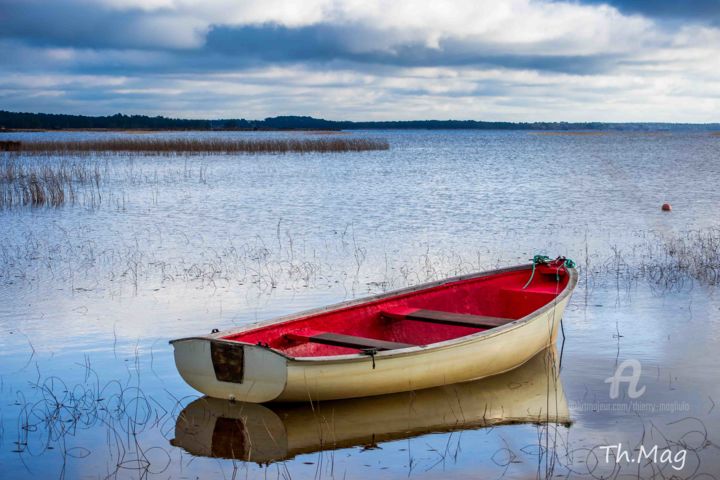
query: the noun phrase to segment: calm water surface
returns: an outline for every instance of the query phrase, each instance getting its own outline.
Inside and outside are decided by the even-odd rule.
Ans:
[[[690,275],[673,278],[645,274],[665,256],[664,241],[720,227],[720,137],[700,133],[611,133],[600,135],[547,135],[522,132],[350,132],[389,139],[390,151],[332,154],[229,156],[102,156],[73,160],[98,166],[103,176],[99,193],[79,191],[75,203],[56,208],[19,207],[0,211],[0,470],[5,478],[394,478],[528,478],[560,475],[583,478],[711,478],[701,474],[719,474],[720,400],[720,302],[715,287]],[[460,273],[525,262],[535,253],[562,254],[578,261],[582,278],[563,319],[565,339],[553,363],[457,390],[318,407],[339,417],[305,408],[262,407],[250,416],[271,427],[260,430],[234,422],[183,424],[199,397],[176,373],[168,339],[236,325]],[[532,410],[544,399],[568,410],[556,423],[502,424],[522,419],[510,409]],[[658,462],[606,462],[604,446],[620,444],[627,450],[658,446]],[[641,367],[635,399],[624,383],[615,399],[606,381],[626,359]],[[283,450],[258,457],[263,435],[275,428],[284,435]],[[2,139],[63,138],[128,134],[22,133],[0,135]],[[172,133],[167,135],[308,136],[282,133]],[[687,451],[684,463],[660,462],[660,451]],[[224,403],[204,409],[216,416],[233,416]],[[186,433],[199,425],[205,427],[188,446]],[[22,159],[29,164],[61,161],[53,157]],[[664,215],[658,206],[668,200],[674,208]],[[234,438],[250,439],[238,447]]]

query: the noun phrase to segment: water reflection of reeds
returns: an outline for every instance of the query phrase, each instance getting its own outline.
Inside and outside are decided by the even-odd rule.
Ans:
[[[84,369],[84,381],[73,384],[58,376],[41,376],[39,369],[37,378],[31,382],[31,391],[26,394],[18,390],[14,405],[19,409],[17,420],[17,439],[13,442],[14,452],[23,458],[31,458],[58,453],[62,458],[59,478],[65,478],[67,474],[65,470],[70,459],[79,460],[101,452],[108,460],[107,479],[123,472],[135,472],[141,479],[153,474],[161,474],[170,466],[171,460],[167,450],[159,446],[147,446],[143,436],[157,430],[161,432],[168,431],[174,422],[175,415],[182,407],[181,400],[174,399],[165,407],[141,388],[139,374],[131,375],[126,379],[102,380],[86,355],[84,363],[79,365]],[[105,442],[82,442],[84,431],[105,431]],[[135,367],[140,365],[136,354]]]

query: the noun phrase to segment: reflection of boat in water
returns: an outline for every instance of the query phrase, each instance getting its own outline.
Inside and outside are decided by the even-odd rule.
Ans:
[[[262,463],[288,459],[300,454],[376,443],[412,437],[430,433],[472,429],[511,423],[570,423],[569,410],[559,377],[554,348],[538,354],[523,366],[504,374],[472,382],[369,398],[298,404],[266,404],[242,403],[204,397],[189,404],[178,417],[173,445],[181,447],[193,455],[237,459]]]

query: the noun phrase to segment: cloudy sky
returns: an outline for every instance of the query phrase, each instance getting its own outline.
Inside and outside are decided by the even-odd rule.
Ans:
[[[629,121],[720,122],[720,0],[585,0],[579,1],[487,0],[424,1],[324,0],[0,0],[0,109],[100,115],[120,112],[200,118],[258,118],[289,114],[353,120],[409,119],[463,119],[529,121]]]

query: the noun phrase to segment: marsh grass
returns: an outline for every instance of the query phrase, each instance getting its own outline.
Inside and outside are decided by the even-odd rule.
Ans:
[[[133,138],[124,137],[93,140],[79,140],[23,141],[16,149],[22,154],[63,155],[93,154],[106,152],[115,153],[133,153],[166,155],[179,153],[186,154],[240,154],[321,153],[355,152],[390,149],[388,141],[383,139],[355,138],[340,137],[336,138],[296,138],[284,139],[278,138],[245,140],[221,138]]]
[[[6,156],[0,162],[0,209],[23,205],[38,206],[61,206],[67,202],[75,203],[81,188],[85,194],[89,191],[93,200],[99,200],[99,192],[101,180],[100,169],[98,165],[91,165],[85,162],[64,160],[28,163],[20,161],[16,156]]]
[[[665,255],[662,262],[656,270],[655,274],[661,281],[664,277],[683,276],[688,276],[709,285],[720,285],[720,228],[707,229],[689,232],[684,236],[675,236],[664,238],[663,247]]]
[[[647,281],[651,287],[662,291],[690,289],[695,283],[710,286],[720,285],[720,228],[712,227],[703,229],[665,235],[651,232],[643,236],[637,244],[626,247],[612,246],[610,256],[595,266],[591,275],[596,278],[603,277],[627,288],[641,280]]]
[[[57,207],[69,204],[79,204],[91,209],[99,207],[103,199],[123,210],[126,202],[125,186],[151,185],[151,204],[157,204],[162,188],[184,182],[208,183],[208,166],[202,158],[199,162],[190,157],[211,154],[259,154],[355,152],[389,149],[387,140],[360,138],[304,138],[240,140],[209,138],[199,139],[177,138],[124,138],[78,141],[38,141],[4,142],[4,151],[0,155],[0,209],[25,206],[38,207]],[[153,163],[149,169],[137,167],[135,157],[144,155],[168,157],[172,164]],[[135,195],[132,200],[142,198]],[[104,184],[101,192],[101,179]]]
[[[21,235],[23,243],[0,242],[0,284],[21,281],[32,285],[42,281],[63,281],[72,287],[89,281],[115,289],[130,286],[134,292],[167,284],[185,284],[200,288],[238,288],[263,295],[279,290],[344,289],[347,297],[379,293],[449,277],[520,263],[520,260],[508,261],[488,251],[458,252],[451,250],[428,249],[421,253],[391,258],[386,253],[369,250],[352,238],[351,229],[326,240],[323,246],[308,247],[306,238],[279,227],[274,241],[257,237],[246,239],[227,239],[213,246],[191,241],[181,232],[159,234],[152,243],[135,235],[111,247],[101,248],[78,232],[65,232],[39,237],[29,229]],[[644,234],[637,243],[615,246],[601,252],[586,253],[584,261],[579,261],[580,285],[587,294],[596,288],[614,288],[628,293],[640,282],[644,282],[659,294],[670,291],[686,290],[696,285],[717,286],[720,282],[720,227],[664,236],[653,233]],[[188,245],[178,251],[176,242],[181,240]],[[170,238],[169,245],[161,239]]]

